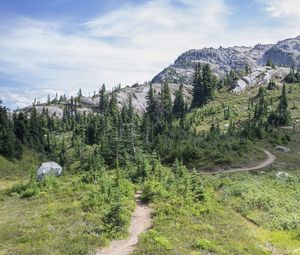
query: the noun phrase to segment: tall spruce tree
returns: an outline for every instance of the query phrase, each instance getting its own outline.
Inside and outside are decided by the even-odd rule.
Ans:
[[[185,109],[185,106],[183,94],[183,86],[184,85],[180,84],[179,89],[176,91],[175,98],[173,106],[173,112],[174,116],[181,118],[183,118]]]
[[[193,80],[193,97],[191,106],[192,108],[196,108],[196,107],[200,106],[200,102],[202,101],[202,74],[201,65],[199,64],[197,64],[195,68],[195,70]]]
[[[213,99],[213,95],[216,85],[217,81],[216,76],[213,75],[211,70],[209,64],[205,64],[202,69],[202,76],[203,88],[203,92],[204,94],[202,98],[201,105],[202,105],[206,104],[209,100]]]
[[[20,142],[16,137],[13,131],[14,129],[13,124],[9,116],[7,108],[2,106],[2,102],[0,99],[0,155],[2,155],[6,157],[13,158],[15,157],[20,159],[22,156],[22,147]]]
[[[105,84],[103,84],[101,90],[100,89],[100,94],[99,109],[100,113],[105,114],[107,113],[109,102],[108,96],[106,92]]]
[[[164,82],[162,86],[161,97],[161,102],[163,114],[164,121],[165,119],[167,122],[171,122],[172,120],[172,103],[170,91],[169,86],[167,82]]]
[[[153,122],[155,121],[155,117],[156,113],[157,104],[155,96],[154,91],[152,84],[150,84],[150,87],[147,95],[146,98],[147,101],[146,114],[149,118],[150,121]]]
[[[217,79],[215,75],[213,75],[211,70],[209,64],[205,64],[202,68],[200,64],[198,64],[195,68],[194,78],[193,85],[193,98],[191,108],[200,107],[207,103],[209,100],[213,99],[214,90],[215,90],[217,82]]]
[[[280,119],[280,124],[282,125],[286,125],[288,124],[290,119],[290,115],[288,111],[288,104],[286,92],[286,85],[284,84],[282,88],[282,92],[279,104],[277,109]]]

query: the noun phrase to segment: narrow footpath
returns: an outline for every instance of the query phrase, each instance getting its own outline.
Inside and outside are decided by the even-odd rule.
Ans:
[[[152,223],[151,218],[151,208],[141,202],[141,194],[139,191],[135,196],[137,205],[133,214],[131,222],[129,229],[129,234],[128,239],[111,241],[109,246],[102,249],[96,250],[96,255],[128,255],[133,252],[135,246],[138,242],[138,236],[145,231],[150,228]]]
[[[222,173],[230,173],[237,172],[250,171],[259,170],[264,168],[270,165],[275,161],[276,157],[268,151],[266,150],[264,150],[265,155],[266,153],[267,158],[259,164],[253,167],[251,167],[235,168],[228,170],[221,170],[213,172],[205,172],[204,174],[212,175]]]

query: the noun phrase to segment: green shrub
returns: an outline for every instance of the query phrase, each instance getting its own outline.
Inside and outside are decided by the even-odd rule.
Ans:
[[[147,203],[149,202],[153,202],[156,198],[160,198],[164,197],[167,193],[167,192],[161,182],[158,181],[153,179],[147,179],[143,186],[142,199],[142,201]]]
[[[206,239],[201,239],[201,238],[197,240],[195,247],[198,249],[204,250],[208,251],[213,252],[217,251],[217,248],[214,242]]]

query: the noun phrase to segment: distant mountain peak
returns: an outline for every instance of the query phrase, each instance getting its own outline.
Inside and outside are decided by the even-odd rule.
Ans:
[[[231,70],[240,71],[245,70],[246,65],[251,69],[255,69],[264,66],[269,59],[277,66],[289,67],[294,66],[300,68],[300,35],[299,37],[287,39],[280,41],[276,44],[258,44],[253,47],[239,46],[227,47],[229,48],[219,47],[218,49],[214,48],[192,49],[185,52],[178,57],[173,64],[166,68],[153,78],[152,82],[161,82],[166,81],[174,83],[181,83],[191,85],[195,65],[199,63],[209,63],[216,75],[222,77]]]

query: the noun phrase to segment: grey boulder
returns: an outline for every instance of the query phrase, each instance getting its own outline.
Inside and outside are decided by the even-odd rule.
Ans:
[[[53,175],[58,176],[60,176],[62,172],[62,167],[58,164],[55,162],[44,162],[39,168],[37,171],[37,179],[40,180],[44,179],[45,176]]]
[[[282,146],[277,146],[274,148],[278,151],[283,152],[288,152],[291,150],[289,148]]]

